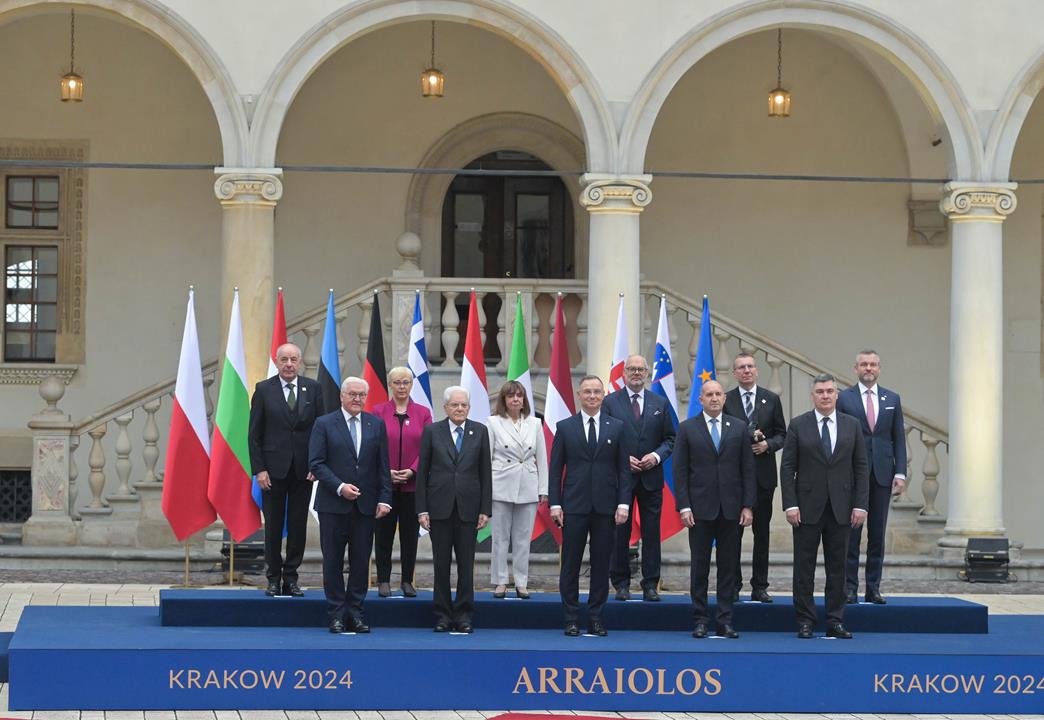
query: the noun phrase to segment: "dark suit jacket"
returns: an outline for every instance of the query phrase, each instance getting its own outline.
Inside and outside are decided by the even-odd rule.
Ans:
[[[851,416],[860,421],[869,464],[878,485],[891,486],[895,474],[906,475],[907,469],[906,441],[903,414],[899,394],[878,385],[878,414],[872,434],[865,413],[865,398],[861,396],[858,384],[839,392],[837,404],[838,411]]]
[[[289,410],[283,393],[281,377],[273,376],[256,384],[252,398],[249,422],[248,440],[252,474],[267,471],[273,478],[284,478],[289,471],[292,461],[296,461],[297,480],[305,481],[308,470],[309,438],[315,420],[324,413],[323,399],[317,382],[302,376],[297,377],[297,405],[294,414]]]
[[[836,413],[837,435],[833,455],[826,459],[821,440],[821,433],[814,410],[792,418],[784,445],[780,473],[783,508],[799,507],[802,524],[819,522],[829,498],[836,522],[848,525],[852,508],[867,508],[869,496],[868,469],[866,453],[858,422],[853,418],[840,412]]]
[[[719,514],[730,520],[738,520],[742,508],[752,508],[756,500],[754,457],[749,440],[746,420],[721,414],[720,446],[716,450],[702,413],[683,422],[679,427],[672,469],[677,509],[689,508],[697,520],[715,520]]]
[[[633,455],[640,458],[651,452],[657,453],[660,458],[660,464],[650,470],[632,475],[633,481],[642,483],[647,490],[654,490],[664,487],[663,463],[671,456],[675,442],[676,431],[670,413],[666,398],[646,390],[643,394],[643,408],[640,422],[635,420],[630,401],[631,391],[626,387],[607,396],[602,406],[602,412],[625,422],[630,428],[635,438],[635,450]]]
[[[492,516],[492,474],[488,431],[485,425],[471,420],[465,422],[461,451],[456,450],[448,418],[425,426],[421,439],[417,476],[415,504],[418,515],[427,512],[430,520],[445,520],[450,518],[455,504],[459,520],[476,523],[479,515]]]
[[[766,489],[775,487],[777,483],[777,469],[775,453],[783,448],[787,430],[781,401],[779,395],[758,385],[753,398],[754,411],[751,422],[764,434],[769,450],[763,454],[754,456],[757,485]],[[753,428],[747,422],[741,394],[741,389],[738,385],[727,393],[722,413],[741,419],[750,432]]]
[[[596,450],[592,453],[588,446],[584,415],[579,413],[558,423],[552,448],[549,469],[549,506],[561,506],[565,514],[595,514],[613,515],[620,504],[630,508],[632,500],[632,483],[628,456],[633,455],[634,442],[632,434],[624,422],[601,412]]]
[[[372,414],[365,412],[360,413],[361,435],[359,456],[357,456],[343,412],[339,409],[321,417],[315,423],[310,442],[309,465],[318,482],[314,506],[317,512],[349,513],[353,504],[363,515],[374,515],[378,503],[392,505],[392,493],[386,432],[384,422]],[[341,483],[353,484],[361,490],[361,496],[352,502],[336,493]]]

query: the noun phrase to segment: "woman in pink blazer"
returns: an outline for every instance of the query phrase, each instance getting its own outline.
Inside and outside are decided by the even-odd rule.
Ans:
[[[387,432],[393,494],[392,511],[376,521],[375,550],[379,596],[390,597],[391,558],[396,528],[399,528],[401,587],[404,597],[415,597],[414,576],[419,527],[415,506],[416,475],[421,437],[424,427],[432,423],[431,411],[409,399],[414,377],[407,367],[395,367],[388,372],[388,382],[392,397],[389,401],[375,407],[372,412],[384,421]]]

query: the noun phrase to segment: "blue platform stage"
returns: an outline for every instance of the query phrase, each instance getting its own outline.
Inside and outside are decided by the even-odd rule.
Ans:
[[[608,638],[562,636],[557,597],[520,601],[480,600],[474,635],[436,634],[429,630],[431,606],[427,599],[366,601],[371,635],[332,635],[322,626],[271,624],[283,613],[313,614],[318,599],[269,599],[250,591],[164,592],[162,611],[137,607],[26,607],[10,647],[9,707],[13,710],[88,709],[438,709],[471,708],[657,711],[956,713],[1009,714],[1044,712],[1044,617],[992,617],[985,633],[973,622],[973,632],[857,632],[855,640],[797,639],[791,618],[785,632],[743,630],[740,640],[690,638],[686,602],[610,603]],[[896,599],[884,607],[852,606],[845,614],[853,620],[865,612],[900,617],[904,606],[923,609],[923,631],[950,606],[985,611],[981,606],[945,598]],[[390,626],[377,622],[396,613],[417,613],[424,625]],[[687,621],[681,629],[648,629],[648,625],[669,624],[684,611]],[[249,609],[258,625],[240,627]],[[195,615],[207,624],[180,624]],[[493,627],[515,617],[514,627]],[[211,625],[213,617],[223,618],[224,626]]]

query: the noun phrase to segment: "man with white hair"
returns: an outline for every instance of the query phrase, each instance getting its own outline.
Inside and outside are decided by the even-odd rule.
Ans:
[[[452,385],[444,393],[445,419],[427,426],[422,434],[416,481],[416,508],[420,525],[430,531],[433,557],[435,632],[455,631],[467,634],[472,633],[472,616],[474,605],[474,560],[477,531],[486,525],[492,513],[492,475],[488,432],[485,425],[468,419],[470,397],[466,388]],[[452,559],[456,555],[458,581],[455,601],[451,598],[450,579]]]
[[[310,441],[309,464],[318,484],[314,506],[319,516],[324,588],[328,605],[330,633],[367,633],[371,630],[364,620],[362,605],[368,587],[369,561],[373,544],[376,520],[391,510],[392,492],[386,429],[383,420],[363,410],[368,392],[367,381],[357,377],[347,377],[341,385],[341,408],[316,420]],[[349,554],[349,569],[347,585],[344,580],[344,559],[346,546]]]

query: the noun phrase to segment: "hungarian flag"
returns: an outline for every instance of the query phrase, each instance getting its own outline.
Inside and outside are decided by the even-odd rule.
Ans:
[[[470,398],[470,407],[468,418],[484,424],[488,422],[490,411],[481,336],[480,331],[476,295],[473,289],[470,295],[470,301],[460,385],[469,391]]]
[[[626,385],[625,370],[625,364],[628,353],[628,341],[624,305],[624,294],[620,293],[618,316],[612,363],[609,374],[609,392],[620,390]]]
[[[207,481],[210,464],[210,442],[208,434],[203,383],[194,308],[194,290],[190,287],[169,432],[162,492],[162,509],[177,539],[182,541],[215,521],[216,513],[207,496]]]
[[[575,414],[571,373],[565,335],[565,325],[561,292],[556,299],[554,330],[544,413],[544,432],[546,448],[550,459],[550,455],[558,422],[562,421]],[[532,539],[537,538],[546,531],[550,531],[558,544],[562,545],[562,530],[551,521],[549,507],[545,504],[539,504]],[[562,483],[562,477],[549,477],[549,483]]]
[[[373,304],[365,364],[363,370],[363,378],[367,383],[369,388],[364,410],[371,411],[378,405],[385,403],[389,399],[387,383],[387,373],[385,361],[383,334],[380,314],[379,297],[376,292],[373,297]]]
[[[244,540],[261,527],[260,512],[251,495],[251,479],[248,440],[249,408],[249,396],[246,385],[245,357],[239,303],[239,294],[236,288],[232,307],[226,351],[215,415],[212,451],[208,482],[208,498],[236,542]]]
[[[330,288],[322,343],[317,378],[323,400],[323,407],[328,412],[332,412],[341,406],[340,397],[340,371],[337,345],[336,324],[334,306],[334,291]]]
[[[513,380],[518,382],[524,387],[531,413],[535,413],[535,404],[533,394],[526,339],[526,335],[521,297],[521,293],[517,294],[515,319],[512,344],[510,350],[507,372],[507,380]]]
[[[671,421],[676,429],[678,425],[678,406],[670,347],[669,327],[667,323],[666,304],[665,296],[661,296],[651,391],[666,399]],[[660,535],[662,540],[673,536],[684,528],[676,507],[671,457],[663,463],[665,482],[662,505]]]

